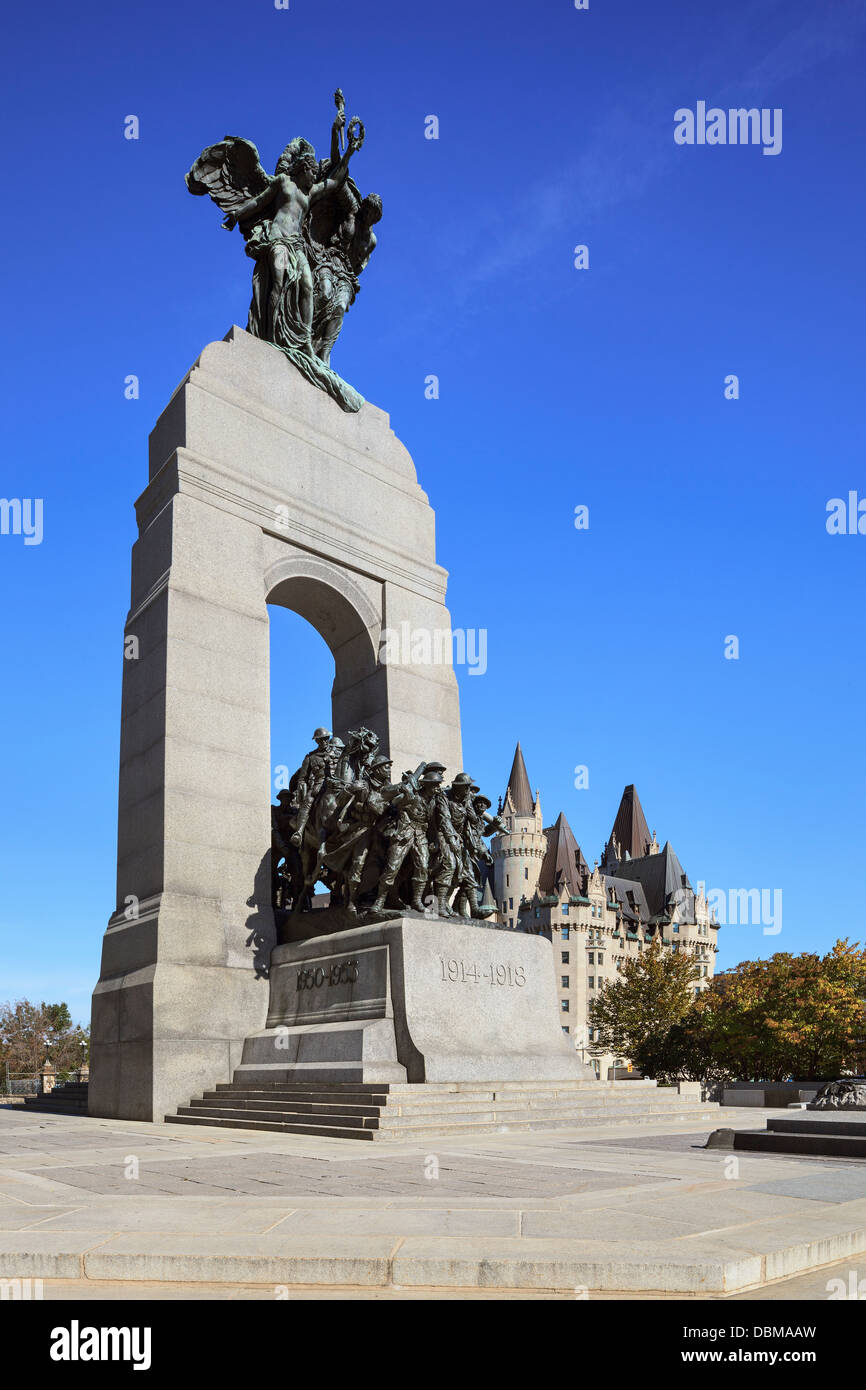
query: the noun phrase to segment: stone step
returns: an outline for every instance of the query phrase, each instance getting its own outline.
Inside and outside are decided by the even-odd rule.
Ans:
[[[663,1121],[687,1114],[691,1118],[695,1113],[702,1119],[705,1110],[687,1106],[676,1109],[673,1113],[667,1108],[651,1106],[588,1109],[584,1107],[577,1109],[565,1105],[550,1107],[512,1107],[495,1104],[481,1110],[455,1111],[444,1117],[446,1123],[459,1125],[464,1123],[487,1122],[490,1118],[508,1124],[525,1122],[530,1123],[558,1119],[575,1127],[584,1127]],[[439,1115],[432,1112],[400,1115],[384,1111],[380,1120],[380,1129],[396,1129],[431,1128],[439,1122]]]
[[[278,1123],[256,1120],[246,1120],[242,1123],[213,1116],[174,1114],[165,1116],[166,1123],[201,1125],[230,1128],[254,1129],[275,1132],[305,1134],[309,1136],[355,1139],[373,1139],[376,1131],[359,1129],[332,1127],[319,1127],[311,1125]]]
[[[56,1096],[50,1095],[45,1097],[39,1096],[25,1096],[25,1104],[65,1105],[80,1106],[87,1107],[88,1100],[86,1095],[81,1097],[75,1096]]]
[[[193,1101],[189,1106],[178,1106],[178,1114],[185,1116],[213,1116],[226,1119],[233,1118],[241,1125],[260,1120],[292,1122],[296,1120],[317,1127],[335,1124],[342,1128],[378,1127],[380,1111],[372,1107],[367,1113],[350,1112],[336,1107],[328,1113],[318,1113],[281,1107],[254,1109],[239,1107],[227,1102],[218,1106],[212,1105],[202,1108]]]
[[[278,1094],[272,1097],[231,1092],[222,1093],[216,1097],[206,1092],[203,1099],[193,1098],[190,1103],[191,1108],[198,1110],[218,1110],[224,1107],[239,1109],[253,1113],[260,1111],[270,1111],[301,1114],[305,1113],[331,1115],[335,1113],[378,1116],[384,1107],[382,1104],[359,1104],[350,1099],[338,1101],[295,1100]]]
[[[24,1097],[24,1105],[29,1110],[45,1113],[82,1116],[88,1114],[88,1082],[60,1082],[52,1091],[45,1095],[29,1095]]]
[[[45,1113],[87,1115],[88,1111],[87,1103],[82,1104],[62,1103],[52,1103],[48,1101],[36,1101],[26,1097],[24,1106],[28,1109]]]
[[[813,1131],[797,1133],[768,1131],[739,1131],[735,1133],[734,1147],[738,1150],[756,1151],[772,1153],[793,1153],[827,1157],[866,1158],[866,1135]]]
[[[848,1135],[866,1135],[866,1120],[858,1121],[838,1118],[834,1117],[825,1119],[811,1118],[790,1119],[786,1118],[772,1118],[767,1120],[767,1129],[780,1132],[821,1134],[827,1130],[833,1133],[840,1133]]]
[[[674,1115],[642,1112],[635,1115],[607,1115],[591,1117],[558,1114],[554,1116],[525,1118],[502,1118],[489,1122],[446,1121],[412,1125],[405,1128],[382,1127],[372,1132],[379,1141],[409,1142],[416,1139],[423,1141],[441,1136],[475,1135],[530,1132],[552,1130],[590,1130],[633,1126],[642,1128],[646,1126],[701,1122],[704,1116],[684,1111]]]

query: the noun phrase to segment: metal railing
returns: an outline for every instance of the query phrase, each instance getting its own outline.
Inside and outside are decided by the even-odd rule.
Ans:
[[[0,1079],[0,1094],[11,1096],[36,1095],[41,1094],[42,1088],[42,1082],[41,1073],[16,1073],[7,1071]]]

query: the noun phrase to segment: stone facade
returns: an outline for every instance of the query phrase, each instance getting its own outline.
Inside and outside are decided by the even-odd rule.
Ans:
[[[559,1024],[580,1055],[603,1080],[628,1064],[627,1059],[590,1056],[589,1007],[604,983],[614,980],[624,961],[640,954],[658,934],[666,949],[691,954],[701,975],[696,990],[706,988],[714,975],[717,928],[703,891],[695,892],[669,842],[660,847],[654,833],[650,835],[635,787],[626,787],[602,859],[590,869],[563,813],[552,826],[544,829],[538,792],[532,793],[519,743],[500,814],[508,829],[490,842],[494,858],[492,891],[497,907],[496,921],[513,930],[543,935],[552,942]]]

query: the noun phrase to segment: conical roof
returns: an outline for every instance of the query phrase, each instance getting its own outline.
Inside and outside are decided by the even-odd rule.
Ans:
[[[542,862],[538,883],[538,892],[543,895],[560,894],[564,883],[572,896],[582,896],[589,871],[586,862],[565,815],[561,812],[555,825],[545,832],[548,841],[546,853]]]
[[[518,742],[506,793],[506,797],[510,794],[512,805],[515,813],[521,815],[532,815],[534,811],[534,801],[520,743]]]
[[[630,881],[642,884],[651,918],[670,915],[675,907],[679,907],[681,920],[694,923],[694,891],[671,844],[667,841],[661,851],[657,854],[621,863],[616,872],[617,882]]]
[[[628,859],[641,858],[648,854],[652,839],[649,829],[635,786],[631,784],[625,787],[611,833],[611,839],[615,838],[619,847],[619,857],[621,862]]]

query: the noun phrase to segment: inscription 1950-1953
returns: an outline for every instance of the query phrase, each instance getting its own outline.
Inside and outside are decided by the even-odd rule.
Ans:
[[[297,973],[297,991],[317,988],[325,985],[334,986],[346,983],[355,983],[359,977],[359,962],[355,960],[345,960],[332,963],[330,967],[312,967],[299,969]]]
[[[526,984],[525,966],[503,963],[480,966],[474,962],[440,957],[441,982],[474,984],[487,983],[494,986],[509,986],[521,988]]]

